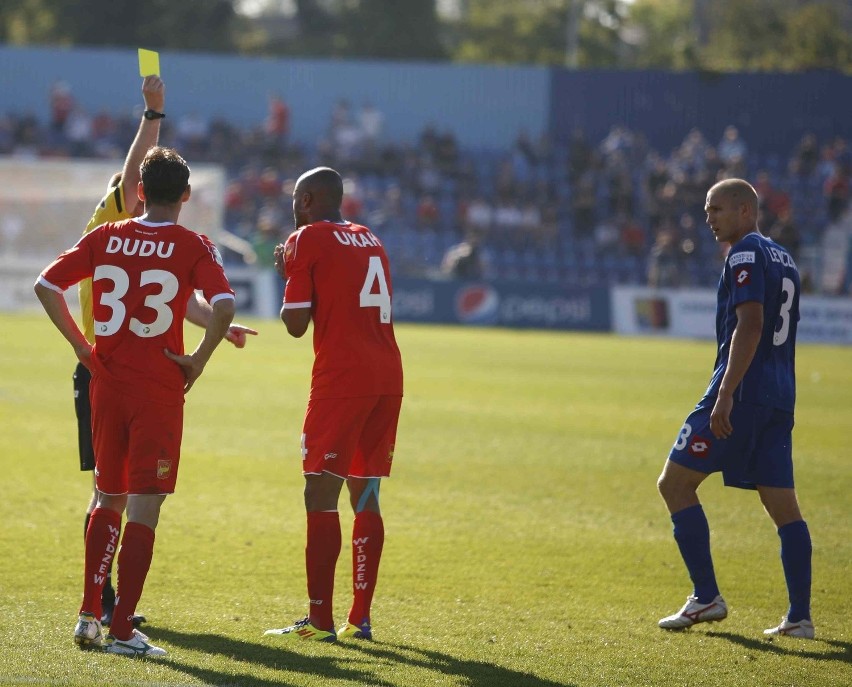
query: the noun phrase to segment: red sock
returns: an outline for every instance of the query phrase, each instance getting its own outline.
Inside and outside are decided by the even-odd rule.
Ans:
[[[377,581],[379,565],[383,547],[384,535],[383,520],[380,514],[372,511],[363,511],[355,515],[352,545],[353,579],[353,603],[348,618],[350,623],[359,625],[369,621],[371,604]]]
[[[118,559],[117,573],[118,577],[117,595],[111,632],[117,639],[126,640],[131,638],[133,628],[132,619],[142,592],[145,580],[151,563],[155,537],[154,531],[147,526],[136,522],[128,522],[125,527]]]
[[[86,534],[85,544],[85,563],[84,594],[80,612],[92,613],[97,619],[101,619],[102,611],[101,596],[104,585],[111,568],[118,545],[121,526],[121,514],[105,508],[96,508],[91,514]]]
[[[341,532],[338,512],[307,512],[307,534],[306,557],[307,585],[310,604],[309,616],[312,624],[320,630],[334,629],[332,606],[335,568],[341,547]]]

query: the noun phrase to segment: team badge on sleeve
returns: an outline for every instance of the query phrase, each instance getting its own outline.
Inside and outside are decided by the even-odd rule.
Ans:
[[[755,251],[742,251],[734,254],[729,257],[729,263],[731,267],[744,263],[756,263]]]

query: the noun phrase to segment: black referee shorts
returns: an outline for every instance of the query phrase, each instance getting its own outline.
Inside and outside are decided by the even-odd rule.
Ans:
[[[92,471],[95,467],[95,459],[92,441],[91,416],[91,410],[89,392],[91,373],[82,363],[78,363],[73,375],[74,399],[76,413],[78,424],[78,440],[81,471]]]

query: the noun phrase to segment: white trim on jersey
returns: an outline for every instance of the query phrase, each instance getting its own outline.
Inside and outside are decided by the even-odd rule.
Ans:
[[[224,299],[228,299],[235,300],[235,295],[228,293],[221,293],[213,297],[209,302],[211,306],[217,302]]]
[[[154,222],[147,220],[143,219],[144,215],[141,217],[135,218],[135,222],[142,225],[154,228],[168,226],[173,225],[177,223],[169,221],[159,222]]]
[[[283,305],[284,309],[289,309],[306,308],[311,307],[312,303],[310,302],[304,302],[292,303],[284,302]]]
[[[64,293],[64,290],[57,286],[49,282],[40,274],[36,282],[43,286],[55,292],[62,294]]]

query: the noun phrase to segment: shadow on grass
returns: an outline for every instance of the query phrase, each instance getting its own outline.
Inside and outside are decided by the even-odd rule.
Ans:
[[[394,687],[394,685],[377,678],[373,671],[356,669],[345,665],[346,656],[307,656],[292,650],[291,645],[280,642],[255,643],[213,634],[185,633],[173,630],[146,626],[146,632],[150,631],[157,640],[197,652],[230,660],[227,670],[205,667],[203,660],[201,665],[182,661],[171,652],[164,665],[210,684],[246,687],[287,687],[288,683],[277,677],[264,678],[257,675],[256,667],[262,667],[272,670],[289,671],[307,674],[322,679],[351,682],[353,686],[368,684],[380,687]]]
[[[150,628],[157,640],[212,656],[217,655],[233,662],[227,671],[184,662],[172,655],[168,660],[169,667],[205,682],[220,685],[238,685],[242,687],[267,687],[288,685],[279,678],[265,678],[254,675],[256,665],[273,670],[290,671],[313,675],[320,679],[347,681],[356,686],[394,687],[398,682],[387,682],[381,678],[382,664],[408,667],[432,671],[440,675],[463,677],[470,687],[573,687],[565,683],[558,683],[496,665],[464,659],[440,652],[416,647],[372,642],[341,642],[331,648],[339,655],[321,656],[307,656],[294,650],[297,645],[284,644],[272,638],[269,643],[254,643],[213,634],[184,633],[168,629]],[[363,669],[353,667],[351,663],[369,660],[371,664]]]
[[[346,642],[343,647],[386,661],[413,667],[435,671],[443,675],[463,677],[469,687],[577,687],[566,683],[558,683],[507,668],[483,662],[463,659],[437,651],[410,646],[371,642]]]
[[[780,644],[774,640],[766,639],[758,639],[728,632],[720,632],[708,631],[706,636],[722,639],[755,651],[780,655],[794,655],[798,657],[810,658],[819,661],[835,661],[852,664],[852,643],[833,640],[822,640],[818,638],[814,640],[795,640],[795,645]],[[831,647],[826,651],[815,651],[808,648],[821,645]]]

